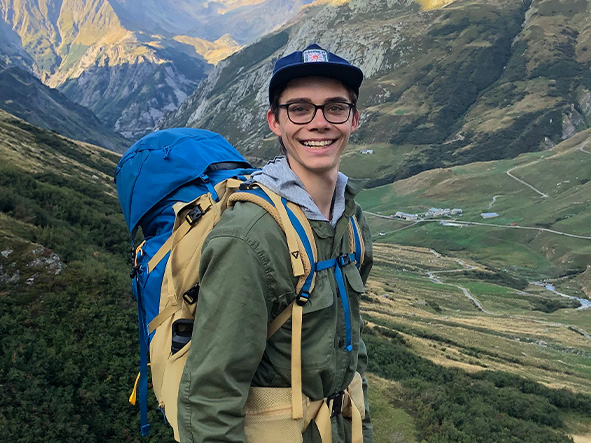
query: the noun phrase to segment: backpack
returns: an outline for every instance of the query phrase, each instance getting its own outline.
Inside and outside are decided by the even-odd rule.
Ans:
[[[148,365],[151,370],[153,389],[167,421],[173,427],[175,439],[179,441],[177,421],[177,400],[180,381],[190,346],[192,327],[199,290],[198,267],[204,240],[219,220],[223,211],[238,201],[250,201],[262,207],[272,215],[285,232],[294,276],[299,279],[295,290],[299,297],[269,325],[268,338],[290,317],[298,320],[300,327],[293,329],[292,340],[300,340],[302,309],[314,285],[315,271],[332,267],[340,273],[338,262],[316,263],[314,238],[308,221],[299,207],[287,201],[263,186],[249,181],[249,175],[255,171],[239,152],[218,133],[192,128],[176,128],[153,132],[134,143],[122,157],[115,171],[115,180],[122,210],[131,235],[132,291],[137,302],[140,352],[140,369],[129,401],[135,405],[139,392],[141,436],[149,434],[147,415]],[[363,259],[363,245],[356,219],[352,216],[349,225],[349,243],[351,251],[347,258],[360,265]],[[301,385],[298,373],[295,369],[292,374],[292,406],[294,419],[302,416]],[[135,238],[140,227],[145,239],[135,248]],[[300,365],[299,352],[292,356],[292,366],[297,369]]]

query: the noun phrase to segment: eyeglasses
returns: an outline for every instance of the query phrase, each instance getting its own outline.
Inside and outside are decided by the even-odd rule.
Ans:
[[[346,122],[350,116],[351,110],[354,106],[354,104],[345,102],[333,102],[322,105],[317,105],[306,102],[296,102],[294,103],[282,104],[278,107],[286,109],[289,120],[293,123],[301,125],[310,123],[315,117],[318,109],[322,110],[325,120],[332,124],[341,124]]]

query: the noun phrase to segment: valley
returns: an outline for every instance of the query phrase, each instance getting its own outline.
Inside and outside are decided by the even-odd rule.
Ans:
[[[587,145],[591,133],[585,131],[549,150],[534,154],[524,154],[513,160],[494,161],[423,172],[412,178],[362,192],[359,198],[373,231],[376,261],[364,306],[369,328],[384,328],[403,337],[413,351],[439,365],[474,373],[491,370],[517,374],[555,388],[591,393],[591,306],[589,287],[591,275],[590,189],[590,159],[580,151]],[[463,208],[462,215],[432,219],[404,220],[393,217],[396,212],[422,213],[433,207]],[[482,220],[481,212],[491,211],[491,206],[498,214],[494,221]],[[591,429],[584,426],[581,435],[591,435]]]
[[[399,208],[421,211],[457,201],[464,211],[460,221],[476,220],[491,201],[491,193],[498,196],[494,208],[508,224],[520,212],[519,224],[585,235],[587,231],[586,211],[574,212],[570,218],[555,215],[575,201],[586,207],[588,200],[586,174],[575,154],[589,158],[579,150],[586,133],[543,153],[561,184],[556,193],[528,167],[519,171],[527,182],[548,192],[545,199],[506,175],[505,170],[534,162],[530,153],[511,161],[459,166],[446,171],[427,171],[414,178],[362,192],[361,201],[369,211],[382,216],[367,215],[375,234],[374,270],[361,304],[366,325],[364,336],[371,356],[369,368],[376,442],[454,441],[458,434],[473,442],[477,435],[489,437],[536,435],[521,442],[568,442],[571,434],[579,443],[591,433],[591,381],[589,310],[535,283],[551,282],[557,292],[581,298],[589,289],[589,271],[584,271],[588,240],[528,230],[477,225],[458,227],[391,219],[391,215]],[[119,155],[33,126],[0,111],[0,280],[4,286],[0,293],[0,396],[9,399],[9,408],[0,408],[0,438],[4,441],[82,441],[88,436],[101,441],[138,441],[138,411],[128,405],[127,396],[137,373],[137,327],[134,303],[129,291],[128,238],[111,177]],[[153,402],[150,407],[153,438],[165,440],[169,434]],[[26,433],[31,408],[39,408],[33,434]],[[543,214],[526,204],[546,204]],[[567,173],[579,180],[564,183]],[[514,199],[521,204],[517,209],[507,203]],[[50,405],[58,397],[61,408]]]

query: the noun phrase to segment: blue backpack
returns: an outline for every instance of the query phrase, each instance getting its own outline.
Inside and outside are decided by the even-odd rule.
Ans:
[[[224,210],[238,201],[250,201],[266,209],[285,231],[294,276],[299,279],[295,291],[300,295],[269,327],[269,337],[291,316],[302,316],[301,310],[313,288],[315,271],[335,267],[335,275],[341,274],[337,261],[316,263],[314,238],[309,223],[300,208],[259,184],[250,182],[249,175],[255,171],[239,152],[220,135],[206,130],[187,128],[176,128],[153,132],[137,141],[122,157],[116,169],[115,178],[121,207],[131,235],[132,257],[132,290],[137,302],[138,312],[140,355],[140,368],[130,400],[135,405],[139,391],[141,431],[143,437],[149,433],[147,414],[148,366],[151,367],[152,385],[159,404],[178,441],[177,410],[178,387],[191,341],[192,328],[199,288],[198,268],[203,241],[219,220]],[[356,220],[352,217],[349,224],[351,249],[350,258],[360,264],[363,258],[363,245]],[[301,386],[292,384],[294,416],[301,414]],[[349,313],[346,292],[343,287],[343,306],[347,317]],[[135,240],[140,227],[144,241],[136,247]],[[292,335],[302,334],[295,330]]]

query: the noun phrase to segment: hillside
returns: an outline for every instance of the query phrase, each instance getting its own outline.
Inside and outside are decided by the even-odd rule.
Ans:
[[[371,178],[372,186],[411,176],[423,170],[473,162],[514,157],[521,153],[543,150],[588,127],[591,122],[590,99],[591,81],[588,52],[590,33],[586,20],[591,6],[584,0],[563,1],[461,0],[450,1],[372,0],[352,1],[317,2],[309,6],[283,27],[221,62],[177,110],[166,116],[159,127],[190,126],[207,128],[225,135],[255,161],[273,156],[277,151],[276,141],[267,128],[264,117],[267,106],[267,83],[275,60],[282,55],[316,42],[356,63],[365,71],[366,79],[360,91],[361,126],[352,138],[351,151],[374,150],[355,168],[343,168],[352,176]]]
[[[0,108],[33,124],[49,130],[53,130],[68,137],[94,144],[115,151],[121,152],[129,146],[130,142],[115,132],[102,125],[95,115],[88,109],[73,102],[57,90],[47,87],[30,72],[15,66],[6,67],[0,60]]]
[[[126,402],[138,369],[137,319],[129,285],[128,242],[125,224],[119,210],[112,173],[120,156],[97,147],[73,141],[28,124],[0,110],[0,374],[0,396],[5,400],[0,407],[0,441],[41,442],[73,442],[88,441],[140,442],[138,410]],[[438,257],[427,249],[377,244],[375,272],[363,304],[364,316],[368,322],[365,337],[370,354],[372,411],[377,442],[463,441],[490,441],[568,442],[591,433],[591,404],[587,341],[575,330],[584,329],[584,317],[577,320],[559,308],[551,318],[529,308],[524,296],[506,311],[511,317],[481,313],[456,289],[428,282],[422,270],[439,271],[463,269],[454,257]],[[169,441],[170,435],[153,400],[150,405],[151,441]],[[490,311],[503,311],[503,302],[517,295],[504,287],[481,301]],[[492,275],[493,288],[517,282],[502,275]],[[463,287],[479,275],[457,275]],[[548,335],[546,347],[531,342]],[[552,298],[541,293],[540,300]]]
[[[591,204],[591,154],[586,150],[590,140],[591,133],[587,130],[547,151],[523,154],[516,159],[475,163],[463,166],[426,171],[413,177],[361,193],[360,201],[366,211],[387,217],[374,218],[376,232],[384,233],[379,240],[409,245],[430,247],[441,252],[452,252],[456,256],[474,259],[533,280],[574,276],[584,273],[591,260],[590,208]],[[435,217],[416,222],[389,218],[399,211],[421,215],[433,208],[462,208],[461,216]],[[485,219],[481,214],[495,212],[499,217]],[[441,226],[440,220],[452,221],[452,226]],[[357,155],[352,155],[345,160],[353,165]],[[580,284],[577,294],[585,286]]]

